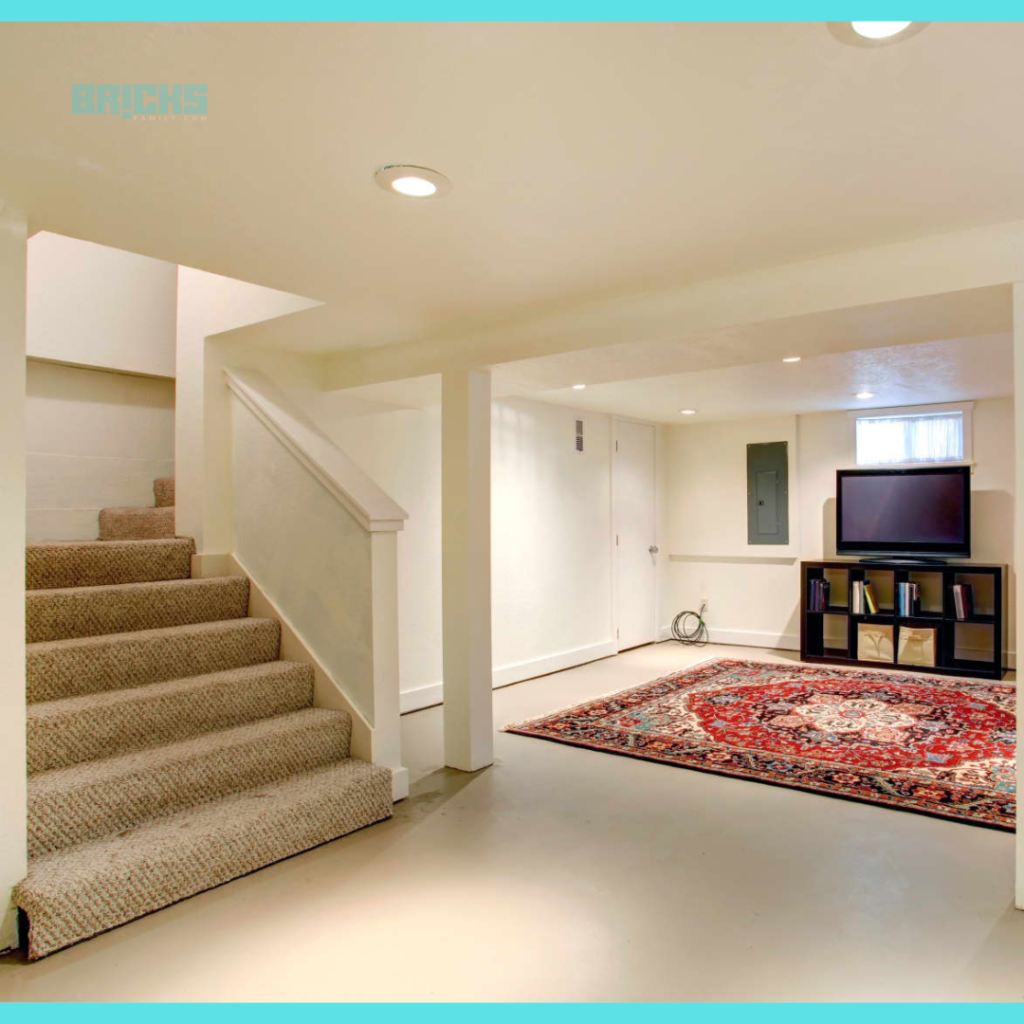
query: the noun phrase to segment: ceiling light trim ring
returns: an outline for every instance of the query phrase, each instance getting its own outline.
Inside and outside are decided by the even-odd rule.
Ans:
[[[419,165],[405,164],[386,164],[378,168],[374,173],[374,179],[379,186],[391,194],[420,201],[442,198],[452,190],[452,183],[446,176],[433,169]],[[412,194],[394,189],[394,183],[401,178],[417,178],[434,185],[435,191],[429,194]]]

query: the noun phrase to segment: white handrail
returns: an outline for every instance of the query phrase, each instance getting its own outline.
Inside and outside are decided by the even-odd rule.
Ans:
[[[339,448],[296,408],[292,402],[262,374],[253,370],[224,368],[227,383],[234,394],[359,523],[369,532],[402,530],[409,515]]]

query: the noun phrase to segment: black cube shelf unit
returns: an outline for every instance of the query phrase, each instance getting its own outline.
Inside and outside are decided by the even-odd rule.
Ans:
[[[902,670],[996,679],[1003,678],[1002,650],[1003,646],[1006,573],[1003,565],[960,563],[941,565],[924,562],[905,562],[896,566],[850,561],[805,561],[801,563],[801,659],[808,662],[898,668]],[[899,629],[935,629],[935,666],[926,666],[899,663]],[[858,656],[859,625],[863,623],[892,626],[893,661],[861,660]],[[917,582],[921,596],[920,607],[912,617],[897,616],[895,596],[900,582]],[[852,583],[859,581],[871,582],[879,605],[878,613],[852,614]],[[974,611],[968,619],[956,618],[952,587],[957,583],[971,583],[974,596]],[[830,584],[829,607],[824,611],[809,610],[809,582],[815,579],[827,579]]]

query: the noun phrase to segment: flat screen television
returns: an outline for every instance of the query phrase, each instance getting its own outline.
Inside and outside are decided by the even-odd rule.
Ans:
[[[970,466],[902,469],[837,470],[836,553],[854,555],[933,556],[969,558],[971,554],[971,511]]]

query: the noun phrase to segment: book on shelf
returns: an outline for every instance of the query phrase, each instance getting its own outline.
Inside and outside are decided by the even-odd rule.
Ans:
[[[812,612],[823,612],[829,609],[830,603],[830,582],[821,578],[808,580],[808,610]]]
[[[867,614],[877,614],[879,610],[879,606],[872,582],[867,582],[862,583],[863,603]]]
[[[920,591],[919,584],[912,582],[902,582],[897,585],[897,607],[898,615],[902,617],[914,617],[920,613]]]
[[[851,605],[850,610],[853,615],[858,615],[863,614],[864,605],[863,588],[864,585],[862,581],[853,581],[851,589],[851,595],[850,599]]]
[[[956,619],[965,620],[970,618],[974,615],[973,594],[973,589],[971,584],[954,584],[952,588],[954,604],[954,611]]]

